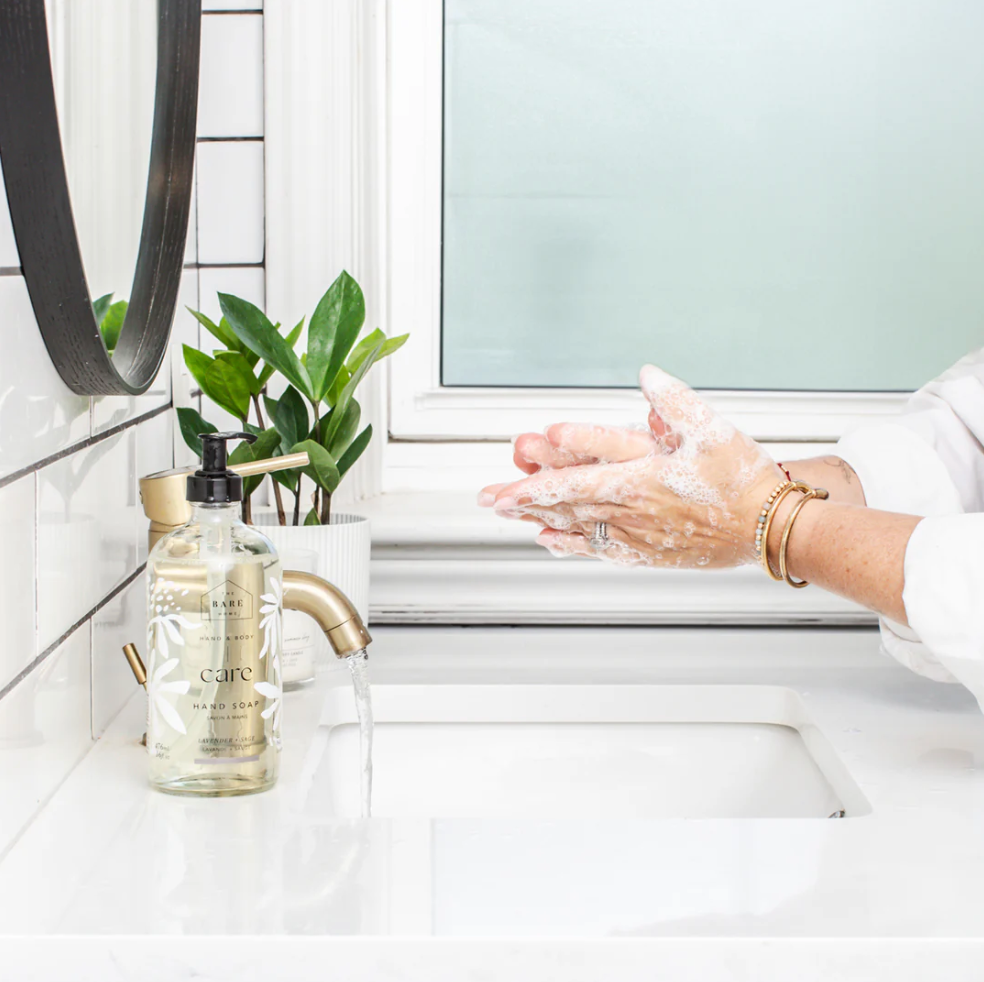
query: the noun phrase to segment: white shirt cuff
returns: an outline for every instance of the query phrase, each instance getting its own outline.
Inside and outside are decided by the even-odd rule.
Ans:
[[[962,509],[959,493],[939,456],[923,439],[906,426],[896,423],[886,423],[859,429],[843,437],[838,444],[837,454],[853,468],[861,483],[867,506],[881,510],[922,516],[960,513]]]
[[[972,691],[984,710],[984,617],[981,612],[984,595],[984,514],[930,517],[920,522],[910,537],[905,556],[903,601],[910,626],[927,650],[926,655]]]

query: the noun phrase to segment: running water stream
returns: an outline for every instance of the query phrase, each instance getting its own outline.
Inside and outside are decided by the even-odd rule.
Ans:
[[[361,809],[363,818],[371,817],[372,775],[372,750],[373,720],[370,685],[368,671],[368,656],[366,650],[362,649],[346,659],[348,663],[352,677],[355,700],[360,729],[360,747]]]

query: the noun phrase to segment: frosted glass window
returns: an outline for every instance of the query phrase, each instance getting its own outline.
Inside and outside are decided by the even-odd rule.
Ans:
[[[445,0],[443,319],[444,385],[634,386],[637,366],[650,360],[704,388],[898,390],[917,386],[984,340],[984,4],[977,0]]]

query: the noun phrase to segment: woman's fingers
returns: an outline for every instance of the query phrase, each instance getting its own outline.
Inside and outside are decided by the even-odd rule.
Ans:
[[[596,464],[577,466],[555,471],[546,471],[500,488],[495,494],[494,506],[497,512],[505,514],[528,506],[551,507],[563,502],[604,503],[605,499],[603,492],[618,482],[619,472],[612,469],[623,465]]]
[[[528,474],[534,474],[543,468],[557,469],[584,463],[595,463],[593,459],[582,459],[566,450],[554,446],[543,434],[533,433],[525,433],[516,438],[514,445],[514,462],[518,468]]]
[[[603,462],[622,462],[646,456],[659,451],[658,443],[648,431],[619,427],[612,427],[583,423],[563,423],[550,426],[546,432],[548,442],[559,451],[566,452],[580,458],[590,458]]]
[[[692,439],[723,436],[733,434],[733,428],[714,413],[697,395],[692,389],[683,382],[652,365],[645,365],[640,372],[640,386],[658,420],[684,443]],[[654,421],[652,412],[649,420],[652,427]]]
[[[508,482],[489,485],[481,490],[478,495],[477,502],[480,507],[491,507],[495,504],[496,496],[502,489],[508,486]]]
[[[536,542],[545,547],[556,557],[578,556],[605,560],[622,565],[633,566],[648,565],[646,558],[628,539],[620,530],[608,529],[608,545],[602,548],[595,548],[587,535],[544,529],[537,537]]]

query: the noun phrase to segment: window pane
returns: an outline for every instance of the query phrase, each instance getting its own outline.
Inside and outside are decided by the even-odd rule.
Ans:
[[[634,385],[638,365],[649,360],[701,387],[886,390],[914,388],[984,339],[984,3],[971,0],[446,0],[443,294],[443,380],[446,385]]]

